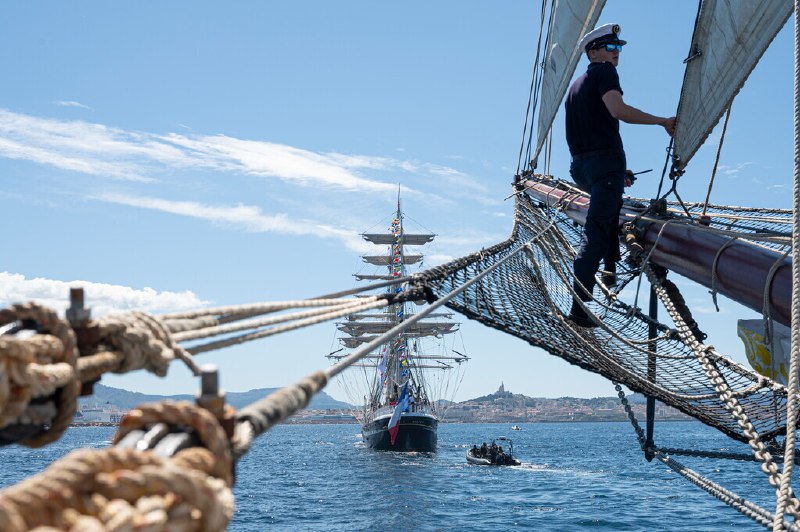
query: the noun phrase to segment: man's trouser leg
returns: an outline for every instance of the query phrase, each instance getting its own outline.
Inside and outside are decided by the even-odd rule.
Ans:
[[[574,262],[575,283],[574,287],[579,298],[584,301],[589,301],[595,284],[595,277],[602,259],[610,260],[618,258],[618,219],[621,206],[625,172],[625,156],[603,156],[583,163],[583,174],[591,177],[590,201],[580,247]],[[617,246],[614,254],[612,246]]]

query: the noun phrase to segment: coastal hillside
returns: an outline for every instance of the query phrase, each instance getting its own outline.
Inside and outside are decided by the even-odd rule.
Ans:
[[[93,395],[79,399],[81,405],[99,404],[104,405],[113,405],[122,410],[129,410],[143,403],[160,401],[166,399],[180,401],[194,401],[195,397],[189,394],[169,395],[163,395],[145,394],[107,386],[100,384],[95,384]],[[226,400],[229,404],[238,409],[254,402],[274,392],[280,388],[262,388],[241,392],[226,392]],[[308,409],[313,410],[327,410],[350,409],[350,404],[336,400],[324,392],[320,392],[312,399]]]
[[[583,421],[626,421],[627,417],[618,397],[575,398],[571,397],[549,398],[536,398],[510,392],[501,384],[499,389],[494,393],[450,405],[446,411],[445,420],[451,422],[560,422]],[[656,401],[656,417],[661,420],[691,420],[688,416],[677,410]],[[640,394],[631,394],[627,398],[636,416],[643,419],[645,415],[646,398]]]

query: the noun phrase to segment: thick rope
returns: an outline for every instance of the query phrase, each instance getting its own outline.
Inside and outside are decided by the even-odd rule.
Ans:
[[[64,457],[39,474],[0,492],[0,528],[5,532],[23,532],[39,526],[76,530],[196,530],[222,531],[226,529],[234,510],[232,493],[225,481],[209,474],[210,466],[217,458],[207,449],[190,449],[179,453],[171,459],[162,458],[151,451],[112,448],[101,450],[78,450]]]
[[[141,312],[133,312],[128,314],[109,316],[98,321],[101,342],[120,354],[119,365],[113,372],[124,373],[140,369],[145,369],[159,376],[165,376],[170,362],[177,357],[186,361],[192,358],[184,352],[183,348],[177,345],[160,319]],[[192,361],[190,368],[195,375],[199,375],[199,369]]]
[[[75,335],[67,323],[59,318],[55,312],[35,303],[13,305],[7,309],[0,309],[0,325],[26,320],[35,322],[38,328],[51,336],[22,341],[1,337],[0,350],[0,427],[6,426],[22,416],[32,399],[49,396],[59,389],[55,396],[57,412],[49,428],[42,433],[20,442],[31,447],[39,447],[56,440],[66,431],[77,409],[77,399],[80,393],[80,384],[77,378],[76,366],[77,354],[75,347]]]
[[[798,408],[796,397],[798,386],[798,376],[800,352],[800,245],[795,237],[792,244],[792,287],[790,368],[787,388],[788,394],[784,464],[779,488],[777,492],[777,503],[773,525],[773,531],[777,532],[783,529],[783,517],[788,504],[797,502],[791,499],[791,480],[794,462]],[[795,52],[794,56],[795,66],[794,102],[794,169],[793,234],[797,235],[800,230],[800,12],[800,0],[794,1],[795,24]]]
[[[325,387],[328,382],[328,378],[324,372],[318,371],[307,376],[293,385],[282,388],[263,399],[247,406],[236,413],[237,423],[233,440],[233,454],[237,459],[248,451],[252,444],[253,440],[271,428],[307,406],[313,396]]]
[[[113,440],[113,444],[117,444],[130,432],[157,423],[164,423],[175,426],[191,427],[204,447],[208,449],[216,459],[216,466],[212,472],[215,477],[223,479],[230,487],[233,483],[233,474],[231,453],[228,439],[217,418],[207,410],[189,402],[161,401],[163,402],[141,405],[129,412],[122,420]]]

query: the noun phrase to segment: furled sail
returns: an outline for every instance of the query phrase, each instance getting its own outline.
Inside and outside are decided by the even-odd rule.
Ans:
[[[578,62],[585,52],[577,46],[583,36],[594,28],[607,0],[556,0],[553,9],[553,16],[550,23],[548,46],[543,63],[543,74],[539,109],[537,146],[533,158],[535,168],[537,159],[554,120],[561,102],[566,92]]]
[[[690,50],[678,109],[673,156],[676,169],[682,170],[706,139],[746,80],[760,58],[792,12],[793,4],[791,0],[740,1],[736,0],[705,0],[701,7]]]

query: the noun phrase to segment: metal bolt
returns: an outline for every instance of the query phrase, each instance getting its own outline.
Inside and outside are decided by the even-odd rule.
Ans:
[[[90,309],[84,308],[84,292],[83,288],[70,288],[70,306],[66,312],[66,316],[71,325],[78,326],[85,324],[91,317]]]
[[[219,389],[219,375],[217,366],[213,364],[207,364],[202,366],[201,367],[201,395],[205,396],[210,395],[214,396],[218,395]]]

